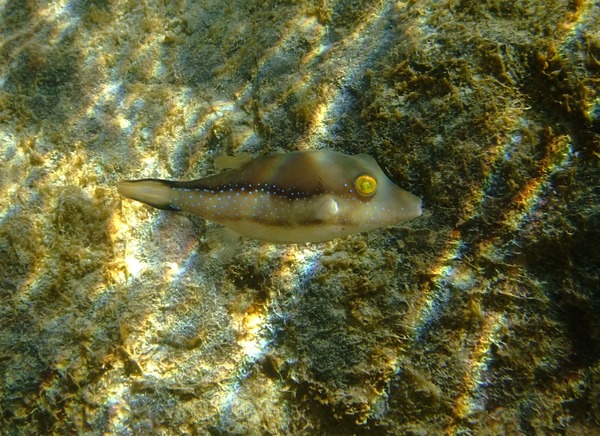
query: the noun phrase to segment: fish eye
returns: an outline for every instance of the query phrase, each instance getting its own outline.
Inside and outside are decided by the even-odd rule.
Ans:
[[[374,195],[377,189],[377,181],[372,177],[368,175],[362,175],[357,177],[354,183],[356,189],[359,195],[366,197],[370,197],[370,196]]]

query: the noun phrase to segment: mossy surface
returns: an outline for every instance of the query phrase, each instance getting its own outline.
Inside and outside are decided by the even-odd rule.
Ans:
[[[334,1],[302,2],[205,0],[198,2],[73,1],[69,2],[8,2],[0,8],[0,287],[0,427],[8,434],[117,433],[285,434],[596,433],[600,428],[600,35],[600,8],[595,0],[447,1]],[[424,199],[425,215],[408,224],[321,244],[282,246],[245,241],[231,264],[222,265],[209,258],[205,232],[211,225],[199,218],[159,211],[119,198],[114,187],[118,180],[149,177],[192,179],[214,172],[214,158],[223,154],[281,152],[325,147],[373,156],[397,184]]]

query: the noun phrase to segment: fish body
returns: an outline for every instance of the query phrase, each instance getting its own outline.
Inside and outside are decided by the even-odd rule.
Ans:
[[[348,155],[330,150],[315,150],[263,156],[246,162],[237,168],[194,181],[171,181],[152,179],[119,182],[117,191],[125,197],[143,202],[159,209],[190,212],[247,237],[275,243],[299,243],[325,241],[406,221],[421,215],[421,199],[396,186],[383,172],[375,160],[367,154]]]

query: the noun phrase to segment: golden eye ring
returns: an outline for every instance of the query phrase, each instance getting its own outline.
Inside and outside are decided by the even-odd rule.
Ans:
[[[374,195],[377,189],[377,183],[376,179],[368,175],[362,175],[357,177],[354,183],[356,189],[358,194],[364,197],[369,197]]]

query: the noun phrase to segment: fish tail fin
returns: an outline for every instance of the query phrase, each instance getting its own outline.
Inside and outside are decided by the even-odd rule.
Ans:
[[[155,179],[142,179],[144,180],[126,181],[120,181],[117,186],[118,193],[125,197],[145,203],[153,207],[164,210],[177,211],[178,209],[171,204],[172,186],[166,181]]]

